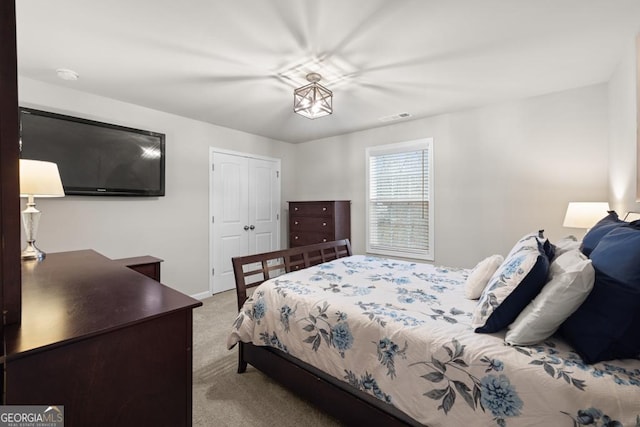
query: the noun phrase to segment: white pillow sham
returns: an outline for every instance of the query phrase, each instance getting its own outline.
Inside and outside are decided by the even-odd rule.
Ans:
[[[512,345],[530,345],[535,344],[551,336],[559,327],[585,300],[594,286],[595,273],[590,260],[577,249],[572,249],[557,256],[550,266],[550,280],[536,297],[530,302],[509,327],[505,339],[506,343]]]
[[[569,251],[580,248],[581,243],[576,237],[572,235],[567,236],[562,238],[556,242],[554,242],[555,250],[555,256],[556,258],[562,254]]]
[[[539,243],[535,235],[531,235],[520,240],[489,281],[480,297],[472,316],[471,325],[477,333],[493,333],[507,328],[540,291],[547,281],[549,268],[549,261],[543,250],[543,244]],[[534,244],[527,244],[533,240]]]
[[[479,262],[471,271],[465,283],[465,294],[466,298],[474,300],[480,297],[489,280],[500,266],[504,260],[503,255],[492,255]]]

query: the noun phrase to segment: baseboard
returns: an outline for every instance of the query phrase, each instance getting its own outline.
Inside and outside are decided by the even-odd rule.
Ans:
[[[210,291],[206,291],[197,294],[191,295],[190,296],[195,299],[202,300],[211,296],[212,296],[211,292]]]

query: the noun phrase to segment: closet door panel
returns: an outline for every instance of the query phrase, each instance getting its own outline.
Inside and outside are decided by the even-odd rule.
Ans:
[[[279,172],[276,162],[262,159],[250,159],[249,166],[249,218],[250,228],[248,236],[249,240],[249,253],[261,253],[279,249],[278,233],[279,229]]]
[[[213,201],[213,221],[216,231],[213,237],[212,246],[214,261],[213,293],[220,292],[234,288],[235,282],[231,261],[231,257],[246,255],[249,250],[247,237],[248,231],[243,229],[249,225],[248,194],[248,158],[216,153],[214,158],[212,194],[210,196]]]

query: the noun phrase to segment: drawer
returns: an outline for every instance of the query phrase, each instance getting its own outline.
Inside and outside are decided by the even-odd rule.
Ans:
[[[290,217],[290,231],[304,231],[327,232],[331,232],[334,228],[334,221],[332,217],[323,217],[301,216],[295,216]]]
[[[333,233],[298,232],[291,232],[289,235],[289,247],[301,246],[319,243],[335,240]]]
[[[291,218],[296,215],[326,216],[332,216],[334,211],[334,202],[310,202],[308,203],[290,203],[290,210],[289,214]]]

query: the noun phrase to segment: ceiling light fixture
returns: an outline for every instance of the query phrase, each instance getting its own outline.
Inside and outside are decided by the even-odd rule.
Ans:
[[[318,83],[321,79],[321,75],[313,72],[306,75],[306,79],[311,83],[294,90],[294,112],[310,119],[313,119],[332,114],[332,92]]]

